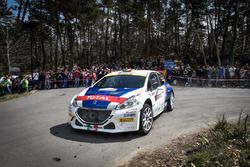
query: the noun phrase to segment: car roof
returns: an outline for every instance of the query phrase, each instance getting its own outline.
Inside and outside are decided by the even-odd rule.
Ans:
[[[122,71],[116,71],[108,74],[105,76],[110,76],[125,75],[133,75],[140,76],[144,76],[146,77],[149,73],[153,72],[157,72],[156,71],[148,70],[124,70]]]

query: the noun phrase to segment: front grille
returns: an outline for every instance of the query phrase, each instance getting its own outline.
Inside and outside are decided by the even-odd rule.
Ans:
[[[99,124],[104,123],[104,121],[108,119],[112,111],[113,110],[91,110],[79,108],[77,111],[78,116],[84,121],[88,123]]]

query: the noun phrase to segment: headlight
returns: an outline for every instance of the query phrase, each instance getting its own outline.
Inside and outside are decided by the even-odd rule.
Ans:
[[[76,94],[72,99],[70,103],[70,105],[74,106],[72,107],[77,107],[77,98],[76,100],[77,96]]]
[[[139,104],[139,95],[135,95],[137,96],[133,96],[128,99],[122,103],[118,105],[117,105],[116,109],[118,110],[125,109],[135,106]]]

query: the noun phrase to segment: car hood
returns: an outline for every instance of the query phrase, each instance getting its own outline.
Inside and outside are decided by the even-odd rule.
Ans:
[[[139,89],[135,88],[105,88],[89,87],[81,92],[77,97],[77,103],[79,107],[89,108],[98,109],[114,109],[117,105],[122,103],[130,97],[136,95],[140,94],[140,93],[142,89],[140,87]]]

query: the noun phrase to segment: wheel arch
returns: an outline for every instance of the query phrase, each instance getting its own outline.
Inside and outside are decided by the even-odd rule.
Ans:
[[[144,104],[147,104],[151,106],[152,109],[152,102],[149,98],[145,100],[147,101],[144,102]]]

